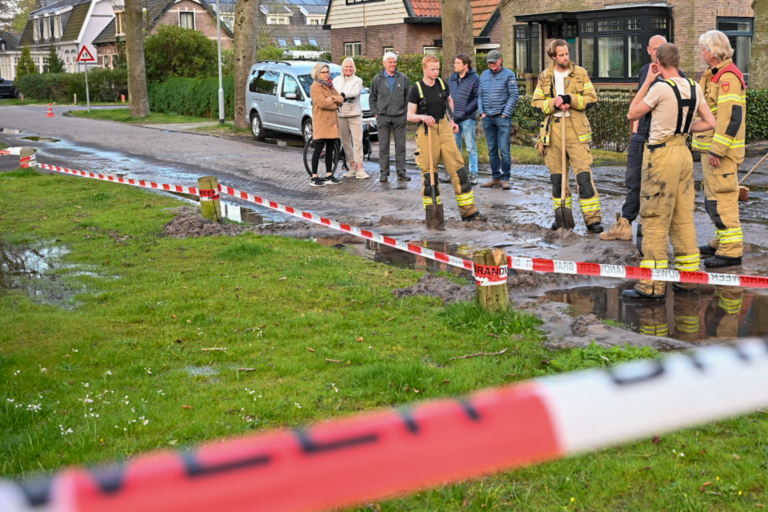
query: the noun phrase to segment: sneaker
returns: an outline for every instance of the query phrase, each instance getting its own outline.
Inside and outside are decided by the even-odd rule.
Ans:
[[[342,182],[335,177],[336,176],[330,175],[330,176],[326,176],[325,181],[326,184],[331,185],[339,184]]]
[[[381,175],[380,173],[380,177],[379,181],[382,182],[387,182],[388,180],[388,176],[390,175],[386,174],[382,173]]]
[[[587,226],[587,230],[591,233],[597,234],[602,233],[603,233],[604,229],[601,223],[602,222],[596,222]]]
[[[352,178],[356,177],[357,173],[356,168],[355,170],[354,166],[350,166],[349,170],[342,176],[345,178]]]
[[[356,179],[368,179],[370,176],[362,169],[361,169],[356,172]]]
[[[479,212],[479,211],[466,217],[462,217],[461,221],[466,222],[476,221],[485,222],[489,219],[487,217]]]
[[[716,249],[712,247],[708,244],[704,244],[704,245],[699,246],[699,249],[701,257],[703,257],[707,258],[715,255],[716,251]]]
[[[470,177],[470,181],[471,185],[477,185],[479,181],[478,180],[478,176],[474,175],[473,175]]]
[[[310,185],[316,187],[321,187],[325,186],[325,184],[324,180],[318,177],[312,177],[310,181]]]
[[[608,231],[600,234],[599,238],[604,241],[615,240],[625,240],[627,241],[632,240],[632,232],[631,223],[625,218],[621,217],[617,212],[616,217],[616,222],[612,228]]]
[[[711,268],[721,268],[733,266],[738,266],[742,264],[742,257],[728,257],[716,255],[705,259],[704,262],[704,266]]]
[[[404,174],[400,174],[397,176],[397,180],[400,181],[411,181],[411,178]]]

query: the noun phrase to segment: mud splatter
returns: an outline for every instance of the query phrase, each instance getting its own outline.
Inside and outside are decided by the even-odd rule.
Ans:
[[[462,286],[452,282],[445,277],[437,277],[431,274],[425,273],[420,279],[418,283],[409,287],[394,290],[393,293],[397,298],[412,296],[423,295],[439,297],[445,304],[453,302],[469,301],[474,298],[476,291],[476,285],[468,285]]]

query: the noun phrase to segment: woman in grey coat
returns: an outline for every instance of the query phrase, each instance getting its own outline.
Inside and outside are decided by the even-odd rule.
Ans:
[[[339,110],[339,131],[345,154],[349,162],[350,168],[344,177],[363,179],[370,177],[363,169],[363,135],[362,110],[360,98],[363,87],[362,79],[356,75],[356,67],[353,59],[348,57],[342,61],[342,74],[333,79],[334,88],[344,97],[344,102]]]

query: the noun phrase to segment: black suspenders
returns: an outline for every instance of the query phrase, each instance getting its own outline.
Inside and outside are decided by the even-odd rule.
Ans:
[[[678,114],[675,135],[688,133],[692,122],[697,102],[696,94],[695,83],[691,78],[685,78],[690,84],[691,97],[688,99],[682,99],[678,85],[674,80],[668,79],[654,83],[654,84],[662,82],[671,86],[676,98],[678,105]],[[685,124],[683,127],[683,111],[684,107],[688,107],[688,111],[685,117]],[[647,141],[650,133],[650,125],[646,136]]]

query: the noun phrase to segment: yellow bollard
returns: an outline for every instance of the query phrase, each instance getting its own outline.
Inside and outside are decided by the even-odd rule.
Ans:
[[[505,251],[498,249],[483,249],[472,254],[472,260],[475,265],[475,274],[479,284],[483,280],[487,285],[478,286],[478,299],[481,306],[484,310],[493,312],[506,311],[509,306],[509,294],[507,284],[507,257]]]
[[[198,179],[198,190],[200,198],[201,213],[205,218],[216,222],[220,222],[222,218],[221,213],[220,198],[218,188],[218,179],[214,176],[205,176]]]

